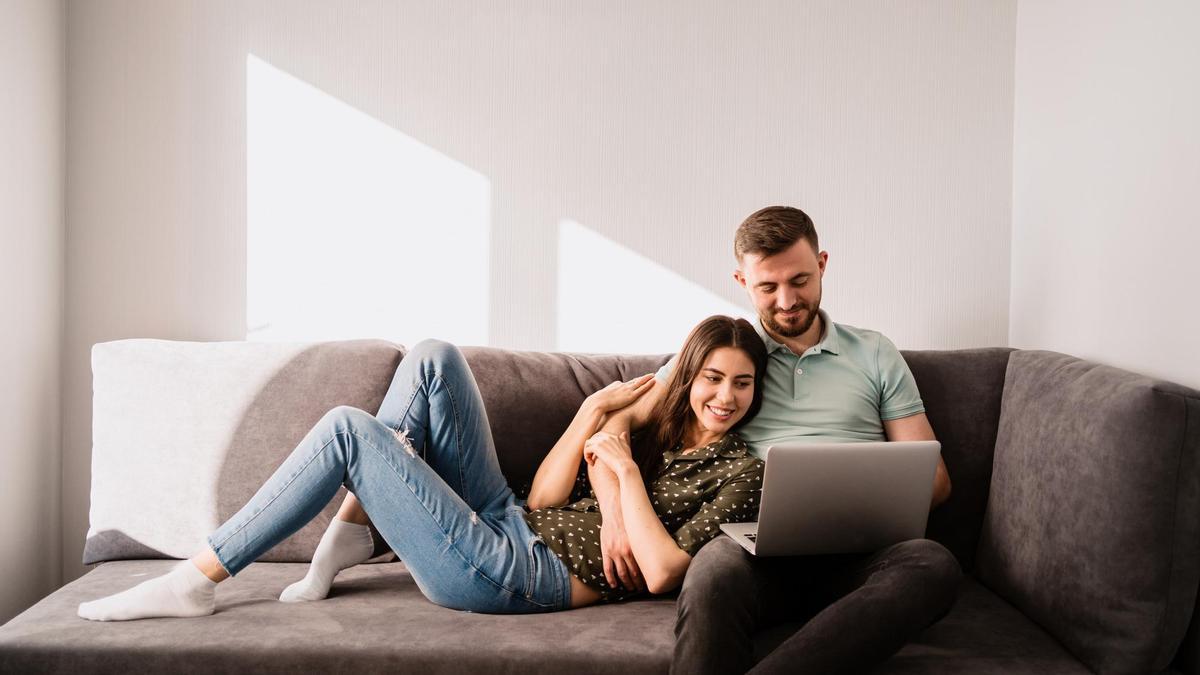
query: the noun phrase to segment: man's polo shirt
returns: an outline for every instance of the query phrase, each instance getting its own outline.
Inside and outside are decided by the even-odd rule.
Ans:
[[[824,310],[819,310],[825,332],[818,343],[799,356],[770,337],[759,323],[756,327],[768,350],[768,363],[765,375],[763,403],[757,416],[737,431],[748,444],[753,454],[764,460],[768,446],[788,442],[845,442],[886,440],[882,422],[924,412],[924,406],[913,376],[895,345],[879,332],[833,323]],[[665,382],[675,362],[674,358],[655,374],[659,382]]]

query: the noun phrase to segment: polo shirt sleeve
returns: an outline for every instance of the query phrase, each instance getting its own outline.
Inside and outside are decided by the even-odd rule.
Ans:
[[[701,547],[719,533],[721,523],[748,522],[757,518],[763,475],[763,461],[750,457],[743,468],[723,485],[712,500],[704,504],[696,514],[673,533],[673,537],[680,548],[691,556],[695,555]]]
[[[926,411],[918,389],[910,370],[896,346],[886,337],[880,334],[876,358],[880,396],[880,419],[884,421],[903,418]]]

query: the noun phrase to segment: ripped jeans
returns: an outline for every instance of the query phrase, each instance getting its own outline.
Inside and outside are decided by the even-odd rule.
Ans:
[[[324,416],[245,506],[211,535],[207,541],[226,570],[233,575],[319,514],[343,484],[354,493],[386,542],[401,557],[422,593],[434,603],[451,608],[490,613],[530,613],[570,608],[570,577],[565,566],[525,522],[524,511],[501,473],[483,403],[471,371],[456,346],[427,340],[414,347],[400,363],[377,416],[352,407],[337,407]]]

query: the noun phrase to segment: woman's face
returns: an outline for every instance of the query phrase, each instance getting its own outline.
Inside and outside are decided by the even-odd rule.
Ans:
[[[703,444],[724,435],[745,415],[753,400],[755,371],[751,358],[742,350],[731,347],[721,347],[710,352],[691,384],[689,399],[698,426],[699,442]]]

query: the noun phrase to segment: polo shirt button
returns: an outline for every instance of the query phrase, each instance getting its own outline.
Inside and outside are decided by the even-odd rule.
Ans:
[[[803,374],[803,370],[799,368],[796,369],[796,373],[797,375],[801,375]]]

